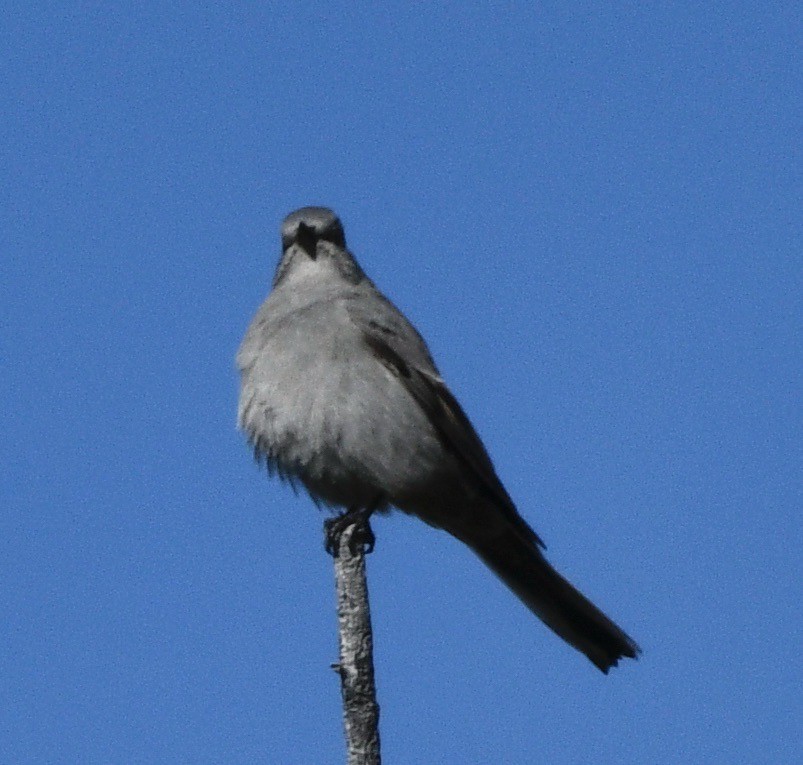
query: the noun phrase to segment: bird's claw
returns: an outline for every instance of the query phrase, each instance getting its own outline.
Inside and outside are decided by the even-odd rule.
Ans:
[[[338,557],[341,537],[345,530],[351,526],[355,527],[348,541],[350,554],[356,555],[361,551],[365,554],[370,554],[374,549],[376,538],[369,522],[370,512],[360,511],[349,511],[338,516],[324,521],[325,550],[333,557]]]

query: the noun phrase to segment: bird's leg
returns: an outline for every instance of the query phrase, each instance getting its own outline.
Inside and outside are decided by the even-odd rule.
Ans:
[[[345,529],[352,525],[356,527],[349,541],[350,550],[353,555],[357,553],[358,546],[362,546],[365,553],[371,553],[375,545],[375,536],[370,525],[369,519],[379,503],[375,503],[367,507],[350,508],[339,516],[324,521],[325,550],[333,557],[337,557],[340,543],[340,538]]]

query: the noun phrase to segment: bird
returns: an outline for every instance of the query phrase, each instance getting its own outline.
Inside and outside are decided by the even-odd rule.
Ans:
[[[641,650],[634,640],[561,575],[544,556],[544,543],[519,512],[498,476],[482,440],[440,374],[424,339],[398,308],[373,284],[346,245],[344,229],[339,217],[327,207],[309,206],[296,210],[285,218],[281,227],[282,252],[268,296],[252,320],[235,358],[240,375],[238,423],[259,461],[295,487],[302,486],[317,504],[341,512],[328,528],[331,533],[395,508],[447,533],[466,545],[545,625],[605,673],[624,657],[636,659]],[[373,547],[372,533],[365,544]],[[330,552],[338,546],[329,540]]]

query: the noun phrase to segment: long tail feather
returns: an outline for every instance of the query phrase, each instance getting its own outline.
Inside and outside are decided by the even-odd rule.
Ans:
[[[512,529],[499,536],[468,542],[475,552],[521,600],[538,617],[553,631],[568,643],[583,653],[604,673],[617,664],[621,657],[636,658],[640,651],[638,645],[620,628],[555,570],[531,540],[525,539]]]

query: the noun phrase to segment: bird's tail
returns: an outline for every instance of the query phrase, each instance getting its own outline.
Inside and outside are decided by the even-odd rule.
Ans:
[[[560,637],[583,653],[605,674],[622,657],[635,658],[641,650],[630,637],[556,571],[538,549],[535,536],[531,539],[511,528],[497,536],[475,540],[466,540],[474,551],[521,600],[526,606]]]

